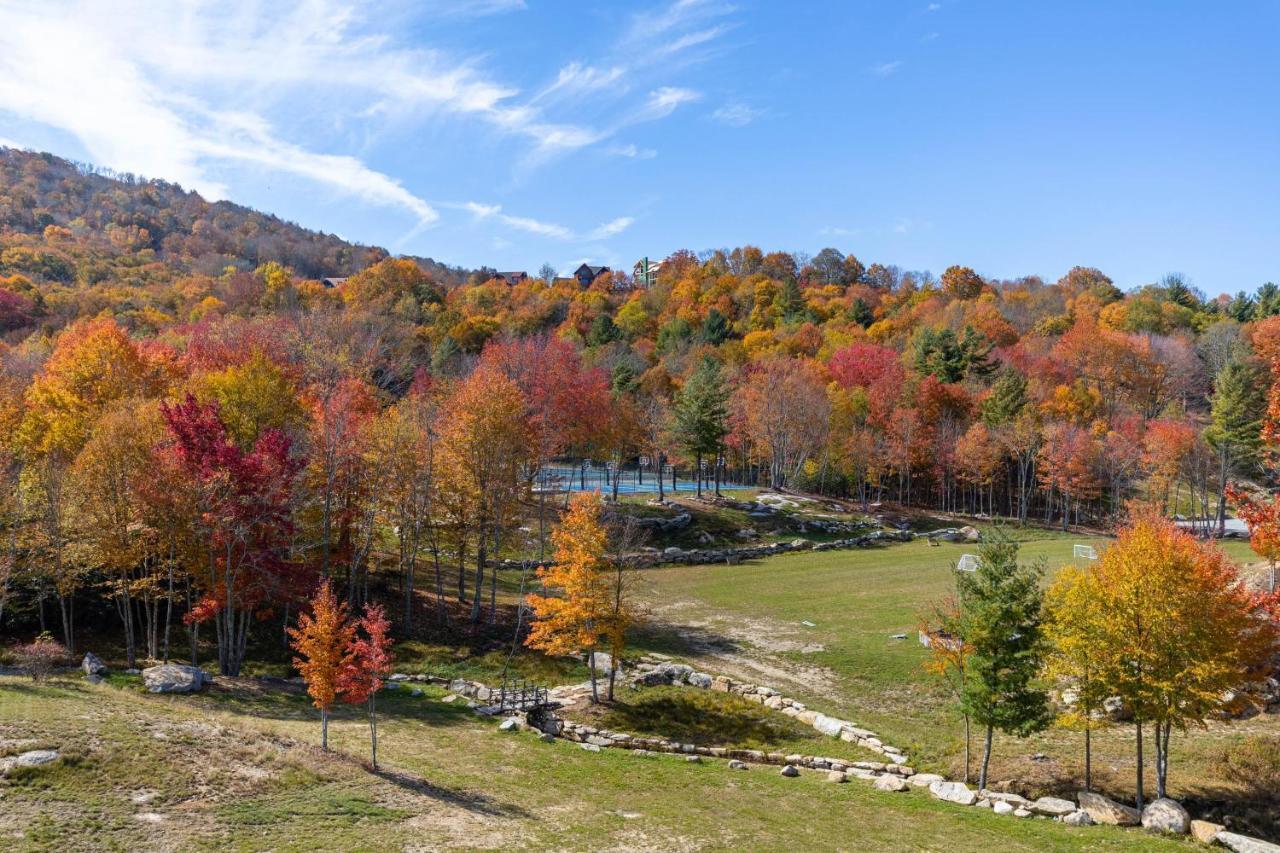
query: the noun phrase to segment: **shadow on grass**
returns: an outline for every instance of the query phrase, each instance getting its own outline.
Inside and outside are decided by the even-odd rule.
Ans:
[[[729,695],[687,691],[680,688],[657,688],[627,695],[606,709],[600,721],[608,728],[641,734],[658,735],[703,746],[761,747],[784,740],[807,739],[817,740],[812,731],[772,711]]]
[[[498,801],[481,792],[453,790],[435,785],[421,778],[405,772],[384,767],[377,770],[368,770],[372,775],[411,793],[422,796],[478,814],[493,817],[509,819],[531,819],[535,816],[519,805]]]
[[[635,626],[628,635],[628,644],[631,649],[677,656],[695,654],[740,652],[743,648],[738,641],[703,626],[694,626],[652,619]]]

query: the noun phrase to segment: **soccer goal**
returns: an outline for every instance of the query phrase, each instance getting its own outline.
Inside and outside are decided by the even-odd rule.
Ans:
[[[1095,546],[1080,544],[1075,544],[1073,547],[1073,554],[1075,559],[1098,560],[1098,555]]]
[[[956,566],[956,571],[972,572],[976,571],[979,565],[979,559],[977,555],[969,554],[963,554]]]

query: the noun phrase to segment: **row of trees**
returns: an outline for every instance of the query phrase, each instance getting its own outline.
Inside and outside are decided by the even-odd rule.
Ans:
[[[978,784],[985,789],[994,731],[1023,737],[1041,730],[1055,720],[1085,733],[1084,786],[1092,786],[1091,732],[1107,721],[1104,705],[1118,704],[1134,723],[1137,766],[1136,793],[1139,810],[1144,798],[1144,732],[1149,726],[1155,738],[1156,796],[1166,796],[1171,733],[1202,724],[1227,704],[1225,697],[1269,667],[1278,640],[1274,596],[1251,593],[1240,579],[1233,563],[1216,545],[1195,538],[1150,512],[1141,514],[1088,567],[1066,566],[1044,590],[1042,564],[1019,564],[1016,545],[1006,540],[984,545],[976,572],[957,574],[957,596],[939,605],[926,629],[931,639],[930,669],[950,680],[966,725],[966,778],[969,772],[968,725],[972,720],[986,732]],[[1056,708],[1050,701],[1051,687],[1062,697]]]

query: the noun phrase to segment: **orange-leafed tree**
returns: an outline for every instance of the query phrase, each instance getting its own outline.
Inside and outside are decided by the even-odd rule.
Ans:
[[[553,531],[554,563],[537,571],[550,595],[528,595],[528,601],[535,614],[525,645],[554,655],[582,652],[593,653],[610,630],[607,617],[610,610],[612,587],[607,555],[608,537],[601,519],[602,501],[597,493],[579,492],[572,497],[569,508],[560,525]],[[599,702],[595,667],[591,665],[592,701]]]
[[[1119,696],[1134,715],[1137,737],[1137,792],[1139,807],[1143,797],[1142,729],[1145,723],[1154,724],[1156,739],[1156,794],[1165,797],[1171,732],[1203,724],[1209,715],[1223,706],[1225,692],[1247,681],[1275,652],[1276,630],[1270,598],[1254,595],[1241,584],[1235,566],[1215,544],[1200,541],[1156,515],[1144,514],[1122,531],[1090,571],[1091,617],[1080,630],[1086,630],[1095,650],[1099,677],[1108,695]]]
[[[447,414],[439,438],[439,471],[442,514],[457,538],[459,600],[465,599],[465,554],[475,553],[475,591],[472,601],[471,622],[480,622],[485,574],[490,556],[499,550],[502,536],[529,489],[529,472],[533,454],[530,425],[523,418],[525,399],[517,384],[498,369],[483,363],[453,391],[441,408]],[[496,575],[490,574],[490,622],[496,621]]]
[[[337,600],[328,581],[322,581],[310,602],[312,612],[299,614],[298,626],[289,628],[293,648],[297,655],[292,661],[305,680],[308,693],[321,714],[322,728],[322,749],[328,750],[328,725],[330,712],[338,696],[343,674],[353,663],[356,627],[350,622],[346,605]]]
[[[1272,495],[1267,499],[1256,498],[1236,485],[1227,486],[1225,494],[1226,500],[1235,505],[1240,516],[1245,521],[1250,533],[1250,545],[1255,554],[1269,562],[1268,591],[1274,595],[1276,591],[1276,565],[1280,555],[1280,495]]]
[[[357,626],[358,632],[348,648],[346,660],[339,675],[337,689],[342,699],[350,704],[364,704],[368,715],[371,741],[371,763],[374,770],[378,770],[377,755],[376,695],[383,685],[385,677],[390,674],[392,661],[391,647],[393,642],[389,635],[390,624],[381,605],[367,603]]]

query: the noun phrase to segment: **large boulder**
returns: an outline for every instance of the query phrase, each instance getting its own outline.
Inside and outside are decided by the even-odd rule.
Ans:
[[[87,652],[83,658],[81,666],[86,676],[102,676],[108,674],[108,668],[100,658],[91,652]]]
[[[929,786],[930,792],[935,798],[954,803],[967,806],[972,805],[978,801],[977,794],[966,785],[960,782],[936,781]]]
[[[1083,810],[1076,810],[1062,817],[1062,821],[1065,825],[1079,827],[1092,826],[1094,822],[1088,813]]]
[[[1236,833],[1225,831],[1219,831],[1214,838],[1217,843],[1237,853],[1280,853],[1280,846],[1269,842]]]
[[[1116,802],[1097,793],[1081,791],[1078,795],[1079,804],[1081,809],[1088,813],[1095,823],[1120,826],[1135,826],[1140,824],[1140,815],[1136,809]]]
[[[205,686],[212,683],[212,676],[197,667],[172,663],[150,667],[141,672],[147,690],[152,693],[181,693],[198,692]]]
[[[1041,797],[1027,807],[1034,813],[1052,817],[1064,817],[1071,814],[1077,810],[1075,804],[1069,800],[1055,797]]]
[[[1147,805],[1143,810],[1141,816],[1141,825],[1148,830],[1171,834],[1184,835],[1188,833],[1190,824],[1190,817],[1186,809],[1178,802],[1169,798],[1159,798]]]

